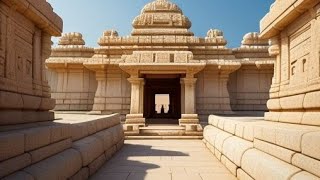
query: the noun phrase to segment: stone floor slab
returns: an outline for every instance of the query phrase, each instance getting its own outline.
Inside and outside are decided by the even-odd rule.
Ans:
[[[126,140],[125,145],[112,159],[102,166],[102,167],[95,175],[91,177],[91,180],[103,180],[107,179],[118,180],[179,180],[201,180],[222,179],[231,180],[236,179],[222,164],[205,146],[201,140]]]

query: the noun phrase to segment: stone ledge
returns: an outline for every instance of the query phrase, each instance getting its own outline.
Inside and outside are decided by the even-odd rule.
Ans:
[[[209,118],[209,124],[223,131],[227,131],[231,132],[228,128],[233,125],[233,130],[235,127],[235,136],[248,140],[252,141],[255,139],[257,139],[273,144],[286,148],[293,151],[300,152],[302,151],[302,145],[306,145],[308,143],[302,143],[302,139],[303,137],[308,139],[312,142],[314,147],[318,146],[316,140],[320,131],[320,127],[303,125],[295,124],[282,123],[278,122],[265,121],[260,117],[228,117],[212,115]],[[314,152],[309,152],[309,154],[317,154]],[[209,126],[205,128],[210,128]],[[209,139],[211,137],[206,137]],[[303,148],[306,149],[306,147]],[[312,150],[315,151],[315,149]]]
[[[244,153],[241,163],[241,168],[246,172],[252,177],[255,179],[289,179],[291,176],[300,171],[300,169],[294,166],[284,162],[272,156],[255,149],[251,149]]]
[[[270,177],[270,179],[296,179],[305,178],[307,179],[320,178],[320,162],[318,158],[319,153],[320,140],[319,135],[320,131],[320,127],[293,124],[265,121],[258,118],[258,120],[254,118],[245,120],[246,117],[225,117],[213,115],[209,117],[209,125],[204,128],[204,143],[229,170],[233,173],[235,172],[235,166],[238,166],[237,175],[239,179],[265,179],[265,177]],[[249,138],[245,138],[244,134],[250,134]],[[220,149],[222,143],[223,150]],[[305,173],[300,173],[303,169]]]
[[[42,179],[46,178],[65,179],[72,177],[78,179],[87,179],[90,170],[90,174],[94,173],[105,161],[111,158],[124,144],[124,135],[119,115],[105,116],[93,116],[85,115],[80,118],[77,116],[72,120],[65,121],[61,120],[52,122],[25,124],[12,127],[10,126],[0,128],[0,152],[3,152],[0,162],[0,177],[8,176],[7,179],[23,178],[30,179]],[[72,134],[69,132],[72,126],[78,124],[77,120],[85,127],[88,133],[85,137],[73,143],[73,147],[78,150],[72,149]],[[83,130],[74,128],[75,131],[81,131]],[[7,148],[13,147],[13,150]]]
[[[58,154],[48,158],[22,170],[30,174],[36,179],[66,179],[74,174],[79,170],[81,169],[81,157],[80,153],[75,150],[71,149],[68,149]]]

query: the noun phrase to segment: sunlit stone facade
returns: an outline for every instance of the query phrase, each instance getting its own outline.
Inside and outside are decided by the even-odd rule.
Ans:
[[[232,114],[236,113],[249,114],[253,112],[263,112],[267,110],[266,103],[269,97],[269,91],[273,74],[273,66],[274,58],[269,56],[268,51],[269,45],[267,40],[261,40],[258,33],[249,33],[244,36],[240,47],[232,49],[226,47],[227,42],[221,30],[213,29],[209,30],[206,37],[197,37],[190,31],[191,23],[178,6],[167,0],[156,0],[146,5],[132,23],[133,29],[131,35],[122,37],[114,30],[106,30],[98,41],[99,46],[95,48],[86,47],[81,34],[77,33],[67,33],[62,36],[57,47],[53,48],[51,56],[46,62],[49,72],[49,80],[52,90],[52,95],[56,100],[55,110],[71,111],[88,111],[92,114],[104,114],[119,113],[126,116],[126,130],[134,132],[146,124],[146,119],[160,118],[155,113],[155,105],[154,100],[156,94],[170,94],[169,114],[162,117],[179,120],[179,124],[192,132],[201,132],[202,130],[198,120],[205,121],[210,113],[223,114]]]

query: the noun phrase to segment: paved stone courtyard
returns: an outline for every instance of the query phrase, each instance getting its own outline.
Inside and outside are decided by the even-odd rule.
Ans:
[[[224,180],[231,180],[236,179],[206,147],[201,140],[126,140],[124,147],[91,178],[93,180],[104,180],[108,179],[117,180],[211,180],[215,179]]]

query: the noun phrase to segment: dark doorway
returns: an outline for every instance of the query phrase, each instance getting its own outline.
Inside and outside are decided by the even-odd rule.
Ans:
[[[178,124],[178,121],[181,117],[181,93],[180,78],[146,78],[146,81],[144,95],[144,116],[146,119],[148,124]]]

